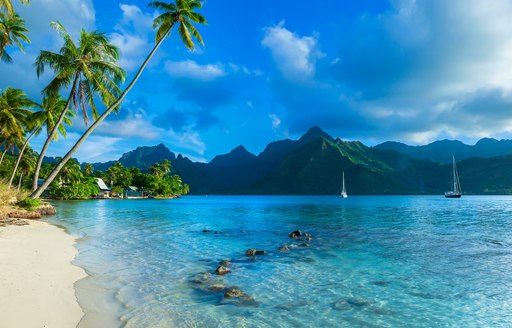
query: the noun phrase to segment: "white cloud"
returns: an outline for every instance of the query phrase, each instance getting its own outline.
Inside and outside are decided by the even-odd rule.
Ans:
[[[165,64],[165,70],[174,77],[179,77],[205,81],[210,81],[225,75],[225,71],[219,65],[211,64],[203,65],[197,64],[195,61],[189,60],[174,62],[176,61],[167,61]]]
[[[272,113],[267,116],[271,119],[273,129],[278,129],[280,127],[281,123],[281,119],[275,114]]]
[[[123,14],[121,19],[114,28],[116,32],[111,33],[112,43],[118,47],[121,53],[120,66],[129,71],[133,70],[141,64],[149,52],[151,47],[150,40],[152,33],[152,26],[153,16],[147,13],[142,12],[140,8],[134,5],[120,4],[120,8]]]
[[[186,129],[183,131],[177,132],[173,130],[169,130],[167,134],[168,134],[169,138],[167,142],[171,143],[175,147],[192,151],[200,155],[204,155],[206,148],[206,144],[202,141],[198,132],[191,129]],[[189,154],[187,157],[191,158]]]
[[[265,35],[262,41],[263,46],[270,49],[274,60],[282,73],[287,79],[300,81],[306,78],[311,78],[315,73],[315,68],[316,60],[324,55],[318,49],[316,37],[307,36],[301,37],[284,28],[284,21],[273,27],[265,28]]]

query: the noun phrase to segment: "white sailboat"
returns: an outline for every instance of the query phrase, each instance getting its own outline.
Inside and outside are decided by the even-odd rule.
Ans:
[[[347,198],[348,196],[346,191],[345,184],[344,172],[343,171],[342,178],[342,188],[340,196],[343,198]]]
[[[460,198],[461,196],[461,190],[459,178],[455,160],[454,155],[453,158],[453,190],[445,192],[445,197],[448,198]]]

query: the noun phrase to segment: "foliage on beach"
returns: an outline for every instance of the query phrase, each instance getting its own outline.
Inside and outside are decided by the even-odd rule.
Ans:
[[[116,162],[104,172],[98,171],[94,172],[94,176],[101,178],[107,183],[110,183],[114,192],[120,195],[127,187],[132,186],[145,191],[154,196],[162,196],[166,197],[187,194],[189,190],[188,184],[183,184],[180,176],[173,174],[171,176],[172,169],[170,161],[165,160],[160,163],[155,163],[150,170],[150,174],[141,172],[139,168],[125,168],[120,162]]]
[[[17,202],[16,204],[21,208],[31,211],[36,209],[41,206],[41,202],[40,199],[32,199],[28,197],[25,197]]]

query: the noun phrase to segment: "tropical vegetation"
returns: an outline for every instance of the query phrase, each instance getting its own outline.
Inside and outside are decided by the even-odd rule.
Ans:
[[[205,44],[194,24],[206,24],[205,18],[196,11],[202,7],[202,2],[195,0],[177,0],[170,3],[155,1],[147,5],[160,13],[154,20],[153,26],[156,30],[155,45],[141,65],[131,81],[121,93],[121,86],[125,78],[125,71],[118,65],[119,51],[103,32],[82,30],[77,40],[73,39],[62,24],[53,21],[53,26],[62,38],[62,45],[57,52],[42,50],[34,62],[38,78],[49,68],[54,76],[43,90],[41,103],[29,99],[22,90],[6,87],[0,91],[0,178],[4,179],[7,188],[32,189],[31,199],[37,199],[47,189],[47,196],[62,198],[87,198],[98,194],[97,176],[110,182],[115,192],[121,194],[125,187],[134,186],[145,190],[155,196],[170,196],[188,193],[188,185],[183,184],[179,175],[173,174],[170,161],[162,161],[151,166],[150,173],[144,173],[135,168],[125,168],[117,162],[104,172],[94,170],[92,165],[86,164],[82,167],[72,156],[84,141],[109,114],[119,110],[121,103],[137,81],[155,53],[174,27],[186,48],[193,51],[196,43]],[[23,44],[30,42],[24,20],[16,13],[10,0],[0,0],[0,60],[7,63],[13,61],[7,49],[12,46],[16,46],[23,51]],[[80,111],[87,129],[72,148],[61,158],[52,163],[44,162],[46,152],[52,140],[56,139],[59,133],[66,137],[65,125],[72,125],[73,110]],[[37,153],[31,145],[32,138],[46,129],[44,146]],[[100,105],[106,108],[100,115]],[[24,4],[29,4],[28,0],[20,0]],[[64,91],[67,97],[60,97]]]
[[[202,37],[192,23],[207,24],[206,19],[194,10],[202,8],[202,2],[195,0],[176,0],[176,3],[167,3],[156,1],[151,3],[147,6],[154,8],[163,12],[163,13],[155,18],[153,27],[157,28],[156,43],[152,50],[144,61],[132,80],[118,98],[105,111],[84,133],[75,144],[62,159],[42,184],[31,194],[30,198],[38,198],[43,192],[53,181],[62,169],[85,140],[110,113],[116,109],[137,81],[150,60],[163,42],[170,34],[173,27],[177,25],[179,36],[188,49],[193,50],[195,46],[194,39],[201,44],[204,44]]]

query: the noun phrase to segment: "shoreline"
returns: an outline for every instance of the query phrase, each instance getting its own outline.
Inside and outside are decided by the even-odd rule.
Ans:
[[[84,315],[76,296],[75,283],[88,276],[85,271],[72,263],[78,251],[75,247],[75,238],[59,227],[46,222],[27,220],[29,224],[24,226],[11,225],[0,228],[0,327],[24,327],[29,328],[34,327],[63,328],[76,327]]]

